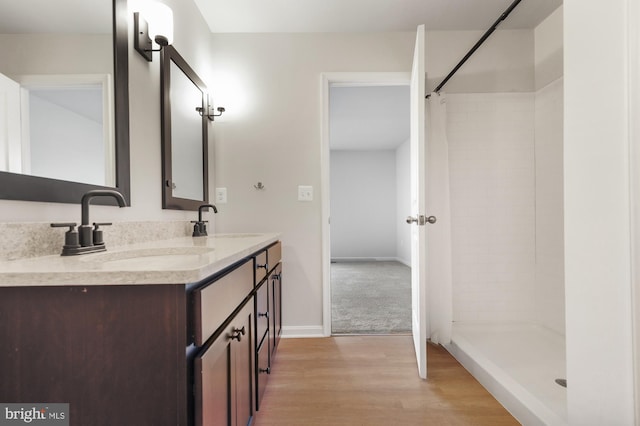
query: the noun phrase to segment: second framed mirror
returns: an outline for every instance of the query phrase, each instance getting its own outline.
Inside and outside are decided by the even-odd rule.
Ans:
[[[161,83],[162,135],[163,209],[197,210],[200,205],[208,202],[208,118],[202,113],[207,110],[207,88],[194,71],[172,46],[167,46],[161,52]]]

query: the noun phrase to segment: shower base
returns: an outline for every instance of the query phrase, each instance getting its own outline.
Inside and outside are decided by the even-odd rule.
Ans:
[[[566,379],[565,340],[563,336],[549,329],[531,324],[469,323],[454,322],[453,326],[452,341],[445,347],[522,425],[567,425],[567,389],[556,383],[556,379]]]

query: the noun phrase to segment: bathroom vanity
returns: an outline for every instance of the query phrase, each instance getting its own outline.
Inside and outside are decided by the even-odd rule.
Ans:
[[[126,247],[102,253],[70,257],[50,256],[0,263],[0,401],[20,403],[70,403],[70,425],[247,425],[257,410],[281,333],[281,245],[278,234],[233,234],[194,238],[180,238]]]

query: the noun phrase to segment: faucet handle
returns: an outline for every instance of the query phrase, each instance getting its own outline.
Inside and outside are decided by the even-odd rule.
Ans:
[[[77,224],[69,222],[67,223],[50,223],[51,227],[69,227],[69,230],[65,234],[65,243],[63,247],[63,250],[69,249],[76,248],[80,247],[79,239],[79,235],[75,228]]]
[[[193,231],[192,236],[194,237],[207,236],[206,223],[209,221],[191,221],[191,223],[194,223]]]
[[[93,245],[104,245],[103,235],[103,231],[98,227],[101,226],[109,226],[113,224],[111,223],[100,223],[94,222],[93,225],[94,225],[93,234]]]
[[[69,231],[73,231],[75,227],[76,225],[77,227],[77,223],[67,222],[69,223],[51,223],[50,226],[53,227],[69,227]]]

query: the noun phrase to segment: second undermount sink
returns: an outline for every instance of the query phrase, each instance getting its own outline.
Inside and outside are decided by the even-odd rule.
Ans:
[[[113,267],[136,266],[148,265],[150,263],[157,265],[161,264],[166,266],[201,260],[202,256],[209,254],[215,250],[213,247],[158,247],[156,248],[143,248],[123,251],[103,253],[84,257],[82,261],[111,266]]]

